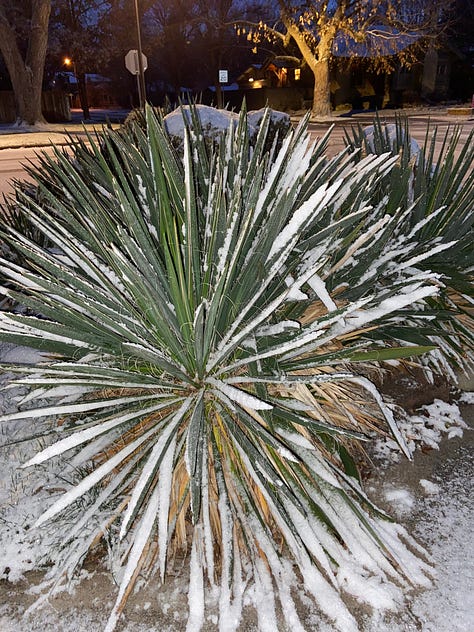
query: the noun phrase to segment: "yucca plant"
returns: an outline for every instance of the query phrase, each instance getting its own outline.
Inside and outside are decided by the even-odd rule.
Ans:
[[[390,262],[369,275],[360,275],[358,264],[372,247],[382,250],[404,216],[404,210],[386,213],[386,198],[369,205],[373,190],[394,170],[397,158],[368,156],[355,165],[349,151],[328,161],[324,154],[327,138],[313,146],[304,122],[283,141],[280,151],[264,151],[269,117],[262,122],[255,145],[250,149],[244,114],[214,148],[204,143],[197,116],[185,137],[183,158],[176,153],[161,122],[149,108],[145,127],[133,124],[121,134],[106,129],[98,140],[72,145],[72,158],[59,151],[32,171],[41,194],[37,201],[17,195],[25,217],[54,244],[47,249],[13,227],[3,226],[0,237],[20,254],[22,263],[2,259],[0,271],[10,282],[1,292],[36,315],[0,313],[0,338],[43,350],[44,360],[34,366],[3,366],[19,375],[16,382],[31,390],[27,409],[3,416],[0,422],[52,418],[50,443],[24,465],[28,467],[62,456],[82,465],[84,474],[39,517],[35,526],[58,532],[48,575],[52,591],[70,579],[92,546],[107,537],[121,584],[106,630],[113,630],[138,575],[158,574],[163,582],[174,555],[189,552],[189,631],[202,627],[207,590],[218,596],[219,630],[237,629],[245,597],[257,606],[261,630],[277,630],[275,594],[280,600],[284,622],[301,631],[292,589],[307,593],[340,631],[358,629],[340,593],[363,594],[372,606],[388,600],[387,585],[427,584],[430,566],[407,548],[408,534],[374,506],[363,492],[350,449],[383,423],[407,451],[392,414],[363,370],[369,364],[430,351],[432,346],[395,343],[417,322],[440,286],[437,275],[416,266],[412,254],[420,245],[408,235],[403,252],[391,253]],[[428,239],[423,246],[426,258],[437,245]]]
[[[9,204],[4,207],[2,214],[2,221],[18,230],[22,234],[45,247],[48,247],[48,238],[31,223],[27,217],[16,204],[15,199],[16,195],[20,195],[24,204],[27,198],[35,195],[35,189],[30,183],[17,181],[16,186],[18,193],[13,195],[10,199]],[[13,261],[17,258],[17,254],[5,242],[0,242],[0,253],[6,258]],[[2,299],[0,302],[0,309],[8,307],[9,303],[8,299]],[[0,284],[9,282],[0,275]]]
[[[427,243],[436,243],[437,252],[433,252],[429,259],[419,259],[416,263],[420,268],[433,270],[441,275],[442,283],[437,297],[429,302],[433,309],[431,319],[423,326],[408,333],[408,341],[420,344],[434,343],[439,350],[425,358],[431,368],[456,380],[456,370],[474,371],[474,294],[473,287],[474,253],[472,245],[474,241],[474,131],[470,132],[465,141],[461,143],[461,127],[452,125],[443,132],[436,127],[428,125],[424,141],[419,148],[412,141],[408,118],[396,116],[394,123],[387,125],[377,116],[372,127],[364,129],[360,124],[346,134],[346,144],[353,154],[356,163],[368,154],[383,155],[389,154],[398,158],[393,170],[383,178],[372,192],[372,204],[385,199],[387,213],[398,213],[400,209],[404,209],[403,223],[397,222],[397,234],[390,239],[396,251],[410,234],[417,239],[418,245],[412,255],[423,251]],[[385,251],[375,265],[384,264],[387,260]]]

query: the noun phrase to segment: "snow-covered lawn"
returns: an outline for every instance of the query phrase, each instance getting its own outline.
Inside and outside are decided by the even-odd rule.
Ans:
[[[438,577],[432,589],[406,596],[398,613],[370,612],[360,607],[358,617],[362,630],[369,632],[422,630],[426,632],[467,632],[474,629],[474,603],[473,592],[474,562],[471,554],[473,510],[470,477],[473,461],[471,434],[460,412],[472,416],[474,401],[473,393],[464,393],[458,405],[437,401],[401,422],[401,429],[415,455],[414,464],[397,457],[394,444],[389,441],[374,446],[374,457],[382,460],[383,467],[366,483],[369,495],[402,522],[431,553]],[[75,477],[71,463],[57,461],[41,467],[24,470],[19,468],[38,447],[23,439],[29,435],[28,421],[22,420],[0,428],[0,442],[20,442],[0,449],[0,607],[0,631],[5,632],[32,632],[36,630],[60,632],[99,632],[106,620],[114,599],[115,588],[110,576],[98,560],[88,562],[75,595],[59,595],[24,619],[23,612],[37,597],[35,586],[41,583],[42,573],[37,571],[47,550],[49,533],[45,531],[31,532],[28,528],[61,491],[60,477]],[[179,631],[186,629],[187,585],[175,563],[175,577],[159,592],[154,584],[138,590],[130,600],[123,629],[130,632]],[[298,606],[304,614],[305,629],[330,632],[333,628],[322,620],[319,613],[307,609],[303,598]],[[0,349],[0,361],[32,361],[31,351],[3,344]],[[21,396],[17,389],[10,389],[0,399],[0,410],[4,412],[15,409]],[[257,630],[255,613],[246,609],[239,630]],[[215,620],[210,613],[203,629],[216,630]]]

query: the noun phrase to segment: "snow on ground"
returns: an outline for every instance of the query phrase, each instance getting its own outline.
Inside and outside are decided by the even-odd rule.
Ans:
[[[370,632],[409,632],[419,630],[426,632],[469,632],[474,630],[474,567],[472,527],[474,516],[474,496],[472,484],[472,474],[474,463],[473,443],[471,430],[466,432],[464,440],[441,441],[439,452],[433,451],[425,455],[419,454],[413,467],[402,463],[386,471],[390,479],[383,482],[378,480],[379,492],[386,500],[385,507],[395,513],[396,517],[407,524],[410,532],[429,549],[436,566],[437,576],[433,589],[418,593],[412,597],[406,610],[393,622],[376,614],[366,617],[364,629]]]
[[[449,439],[463,436],[463,430],[469,428],[462,418],[458,403],[449,403],[436,398],[433,403],[426,406],[422,406],[416,414],[408,416],[400,407],[393,407],[398,426],[412,456],[419,448],[438,450],[441,441],[445,436]],[[374,453],[383,467],[395,462],[399,462],[403,457],[395,440],[390,439],[376,439],[374,447]]]
[[[450,461],[442,465],[434,482],[440,487],[439,495],[429,495],[420,502],[419,511],[432,520],[425,519],[414,527],[414,534],[428,543],[437,562],[439,580],[434,590],[421,595],[413,607],[413,612],[423,624],[423,630],[427,632],[474,630],[474,558],[472,554],[473,494],[471,480],[474,462],[473,453],[466,448],[459,448],[457,463]]]
[[[430,551],[437,570],[437,579],[432,589],[406,596],[406,604],[402,611],[394,614],[368,611],[361,606],[355,612],[363,632],[469,632],[474,629],[474,560],[472,553],[473,494],[470,478],[474,462],[472,433],[463,417],[473,419],[474,393],[464,393],[459,404],[438,401],[401,420],[401,429],[414,455],[413,464],[403,459],[397,463],[395,447],[390,440],[376,442],[374,458],[381,459],[386,468],[378,468],[367,484],[369,495],[398,520]],[[38,447],[37,442],[22,441],[0,449],[0,632],[100,632],[114,601],[116,589],[109,574],[97,563],[83,572],[83,579],[73,595],[63,594],[25,619],[20,616],[36,597],[31,590],[42,580],[42,573],[37,570],[48,547],[48,532],[31,533],[29,526],[60,491],[53,467],[66,476],[72,476],[63,462],[24,470],[18,468]],[[145,587],[132,596],[126,611],[126,621],[118,629],[130,632],[180,632],[186,628],[187,584],[178,566],[165,589],[157,593],[157,585]],[[30,362],[34,359],[30,350],[0,344],[0,361]],[[8,429],[0,426],[0,444],[24,438],[30,430],[24,421],[11,424]],[[306,608],[304,620],[307,631],[333,632],[333,628],[321,620],[320,615]],[[17,389],[5,390],[0,399],[0,411],[14,410],[20,394]],[[255,612],[246,611],[239,630],[247,632],[258,630]],[[217,630],[212,614],[205,620],[204,631]],[[300,607],[305,611],[305,602],[303,598]],[[0,383],[10,377],[4,374]]]

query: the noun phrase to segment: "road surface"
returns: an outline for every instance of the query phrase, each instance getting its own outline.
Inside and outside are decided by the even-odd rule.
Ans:
[[[460,148],[474,127],[474,118],[458,118],[435,112],[436,113],[417,114],[409,117],[411,135],[422,146],[428,129],[432,129],[437,125],[438,131],[436,147],[440,149],[446,130],[453,130],[457,124],[462,124]],[[4,148],[6,135],[2,134],[0,138],[3,145],[0,149],[0,194],[10,193],[12,189],[12,179],[25,179],[26,175],[22,166],[30,160],[34,161],[38,149],[32,146],[13,148]],[[328,155],[333,156],[344,148],[345,130],[349,130],[360,123],[363,127],[371,124],[374,117],[374,112],[367,112],[348,117],[339,117],[335,120],[328,148]],[[315,123],[311,122],[309,126],[309,131],[314,138],[320,138],[325,134],[332,122]],[[380,114],[381,120],[388,123],[394,122],[395,111],[385,111]],[[21,134],[16,135],[8,135],[13,145],[17,142],[16,136],[28,136]],[[56,142],[56,133],[50,138]],[[78,124],[77,129],[79,134],[81,129]],[[45,146],[40,150],[49,150]],[[32,145],[30,137],[28,144]],[[64,141],[64,137],[59,136]]]
[[[31,180],[25,171],[24,166],[30,161],[35,161],[38,149],[32,147],[28,148],[21,148],[0,149],[0,194],[7,194],[13,191],[12,180],[16,179],[27,180]]]
[[[459,119],[455,117],[419,115],[421,116],[409,116],[409,122],[410,134],[422,147],[429,129],[429,140],[433,136],[435,127],[437,128],[436,139],[436,152],[440,151],[446,132],[453,134],[456,127],[459,126],[460,140],[458,147],[462,147],[467,140],[474,127],[474,118]],[[358,124],[364,127],[373,124],[374,112],[365,114],[359,114],[353,117],[341,118],[334,123],[328,147],[328,154],[333,156],[345,147],[344,139],[346,130],[350,133],[352,127],[357,128]],[[321,138],[326,132],[328,128],[328,123],[309,123],[309,129],[313,138]],[[380,113],[380,119],[389,124],[395,122],[395,112]]]

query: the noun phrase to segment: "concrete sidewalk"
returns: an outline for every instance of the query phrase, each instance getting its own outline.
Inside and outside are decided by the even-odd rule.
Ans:
[[[0,124],[0,149],[16,149],[24,147],[44,147],[52,145],[65,145],[69,143],[70,136],[86,138],[88,133],[93,134],[106,126],[110,126],[115,129],[119,127],[128,114],[130,110],[115,110],[91,109],[90,121],[83,121],[79,111],[72,111],[72,122],[40,125],[28,127],[17,127],[5,124]]]

